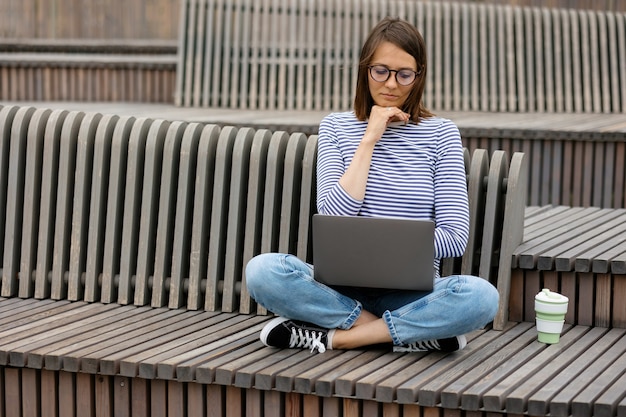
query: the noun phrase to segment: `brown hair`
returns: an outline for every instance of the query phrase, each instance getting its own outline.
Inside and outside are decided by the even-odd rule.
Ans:
[[[375,103],[370,93],[368,81],[368,67],[379,45],[384,42],[390,42],[413,56],[417,64],[418,75],[410,93],[402,109],[411,115],[411,120],[418,123],[421,118],[434,116],[424,105],[422,99],[425,86],[427,64],[425,43],[419,31],[410,23],[398,18],[386,17],[373,28],[363,46],[361,51],[354,104],[354,110],[357,118],[364,121],[368,118],[372,107]]]

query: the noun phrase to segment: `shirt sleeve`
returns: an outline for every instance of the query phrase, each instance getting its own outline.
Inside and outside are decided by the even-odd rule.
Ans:
[[[357,215],[362,205],[362,200],[355,199],[351,196],[340,186],[339,181],[343,175],[346,169],[346,165],[345,158],[338,144],[336,133],[335,122],[333,114],[327,116],[321,121],[318,132],[317,179],[317,209],[319,213],[335,215]]]
[[[436,227],[435,232],[435,257],[439,258],[463,256],[469,236],[469,207],[463,148],[459,131],[455,124],[447,120],[440,125],[437,149],[437,158],[434,179],[434,198]]]

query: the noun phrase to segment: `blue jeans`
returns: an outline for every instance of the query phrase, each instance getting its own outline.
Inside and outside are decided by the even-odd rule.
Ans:
[[[313,266],[292,255],[267,253],[255,257],[246,265],[246,279],[249,292],[256,302],[277,315],[296,320],[306,321],[327,329],[350,329],[364,309],[384,320],[388,327],[394,344],[401,345],[417,341],[437,339],[458,336],[483,327],[495,318],[498,305],[498,293],[494,286],[482,278],[462,275],[436,279],[434,290],[430,292],[395,290],[385,290],[350,287],[330,287],[313,280]]]

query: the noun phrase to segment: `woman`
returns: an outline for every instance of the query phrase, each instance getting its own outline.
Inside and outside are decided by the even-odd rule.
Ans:
[[[466,181],[461,140],[458,129],[451,121],[436,117],[426,109],[422,102],[427,67],[424,41],[415,27],[401,19],[385,18],[372,30],[361,51],[354,111],[331,114],[324,118],[319,127],[317,181],[317,208],[320,213],[338,215],[403,217],[435,220],[435,271],[442,257],[462,256],[468,239],[469,221]],[[250,261],[246,267],[247,283],[250,294],[258,303],[278,315],[265,326],[259,337],[265,345],[283,348],[305,348],[322,352],[328,349],[347,349],[376,344],[393,343],[395,351],[457,351],[466,345],[465,333],[482,327],[494,319],[498,304],[498,291],[485,279],[469,276],[436,277],[433,292],[425,292],[338,287],[332,288],[313,280],[313,266],[287,254],[261,254]]]

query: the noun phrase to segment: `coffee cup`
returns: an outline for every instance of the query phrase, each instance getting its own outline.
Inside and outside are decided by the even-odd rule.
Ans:
[[[558,343],[561,335],[568,306],[568,298],[558,293],[553,292],[546,288],[539,292],[535,297],[536,326],[538,333],[538,341],[543,343],[550,344]]]

